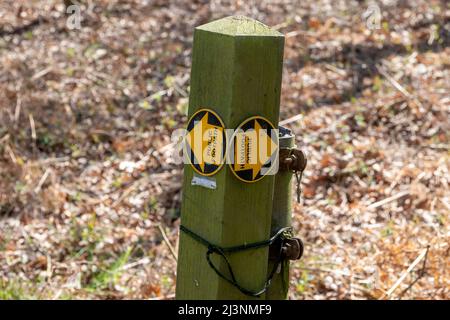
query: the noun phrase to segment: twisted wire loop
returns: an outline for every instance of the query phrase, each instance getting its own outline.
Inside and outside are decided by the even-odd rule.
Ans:
[[[282,228],[273,235],[270,239],[252,243],[229,247],[222,247],[211,243],[207,240],[183,225],[180,225],[180,230],[188,235],[198,242],[207,247],[206,255],[206,259],[209,265],[216,273],[220,277],[235,287],[241,292],[247,296],[258,297],[265,293],[270,286],[273,277],[280,264],[286,258],[283,256],[282,249],[284,240],[292,237],[292,227],[288,227]],[[240,285],[237,280],[231,265],[226,255],[228,253],[233,253],[270,246],[277,241],[280,241],[279,250],[276,261],[262,289],[255,291],[250,290]],[[226,263],[230,276],[228,277],[219,271],[212,261],[211,256],[212,254],[216,254],[223,258]]]

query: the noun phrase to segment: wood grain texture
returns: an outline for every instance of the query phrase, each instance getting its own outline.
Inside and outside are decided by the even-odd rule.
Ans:
[[[193,58],[191,74],[191,86],[189,106],[189,116],[202,107],[214,110],[224,121],[226,128],[235,129],[242,121],[251,116],[259,115],[265,117],[274,124],[278,124],[284,38],[281,34],[254,20],[242,17],[229,17],[196,28],[194,35]],[[268,239],[270,235],[272,204],[274,185],[274,176],[267,176],[255,183],[250,184],[237,180],[226,164],[213,178],[217,183],[217,188],[212,190],[190,184],[194,174],[190,165],[185,165],[184,174],[181,223],[213,243],[222,246],[233,246]],[[215,274],[206,261],[206,248],[182,232],[180,238],[176,295],[177,299],[246,299],[250,298]],[[228,255],[238,281],[245,287],[256,291],[262,288],[265,282],[267,271],[268,249],[264,248]],[[228,274],[224,260],[214,259],[215,263],[223,273]]]

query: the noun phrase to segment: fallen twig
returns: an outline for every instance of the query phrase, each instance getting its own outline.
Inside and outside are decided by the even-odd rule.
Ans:
[[[409,194],[411,192],[407,191],[403,191],[398,193],[397,194],[382,200],[378,201],[367,206],[367,209],[374,209],[379,207],[396,200]]]
[[[18,125],[18,121],[19,121],[22,104],[22,98],[20,94],[21,93],[17,93],[16,105],[15,108],[14,117],[14,121],[16,126]]]
[[[387,79],[391,85],[407,98],[414,101],[418,106],[423,107],[422,103],[420,102],[418,98],[413,95],[408,91],[396,80],[385,71],[382,67],[378,66],[376,66],[377,69],[379,73]]]
[[[394,88],[395,88],[406,97],[408,98],[408,99],[412,97],[411,93],[410,93],[397,81],[385,71],[382,67],[378,66],[376,66],[377,69],[379,73],[385,77],[391,84]]]
[[[374,209],[379,207],[396,200],[409,194],[411,192],[407,191],[403,191],[398,193],[397,194],[382,200],[376,202],[368,206],[367,209]]]
[[[301,30],[296,30],[294,31],[293,31],[286,33],[285,38],[289,38],[299,36],[299,35],[311,37],[318,37],[318,33]]]
[[[340,275],[349,277],[351,274],[347,272],[342,272],[344,271],[330,269],[318,268],[300,267],[297,269],[313,272],[333,273]]]
[[[7,134],[1,138],[0,139],[0,144],[2,144],[9,139],[10,135],[8,134]]]
[[[404,289],[400,295],[399,295],[398,299],[401,299],[406,292],[419,280],[424,276],[426,268],[426,265],[428,253],[430,246],[428,245],[426,249],[426,251],[424,261],[421,269],[418,275],[414,281],[412,281],[408,287]]]
[[[37,137],[36,132],[36,130],[34,118],[32,114],[30,112],[29,114],[29,119],[31,131],[31,135],[34,142],[36,142]]]
[[[139,265],[146,264],[148,264],[150,261],[151,260],[147,257],[146,257],[134,262],[130,263],[123,266],[120,270],[122,271],[130,269],[135,267]]]
[[[444,204],[445,207],[449,210],[450,210],[450,204],[446,202],[446,201],[441,198],[440,200],[442,204]]]
[[[303,118],[304,117],[303,114],[300,114],[296,115],[287,119],[280,121],[279,125],[282,125],[283,126],[293,122],[295,122]]]
[[[44,76],[50,72],[53,71],[53,67],[48,67],[34,74],[31,78],[31,80],[36,80]]]
[[[175,260],[176,262],[177,260],[177,255],[167,236],[164,230],[161,225],[158,225],[158,227],[162,235],[164,240],[168,247],[171,253]]]
[[[70,157],[66,156],[62,157],[56,157],[44,159],[37,162],[40,165],[45,164],[49,164],[61,162],[65,162],[70,160]]]
[[[40,191],[43,185],[51,172],[51,169],[47,168],[40,180],[38,184],[34,190],[34,191],[37,195]]]
[[[10,144],[6,144],[5,150],[7,151],[13,163],[15,164],[19,163],[17,161],[17,159],[13,151],[9,145]]]
[[[394,284],[380,299],[383,299],[390,296],[395,290],[404,280],[408,274],[412,271],[419,262],[427,255],[429,247],[428,247],[422,251],[419,255],[413,262],[402,274],[399,278]]]

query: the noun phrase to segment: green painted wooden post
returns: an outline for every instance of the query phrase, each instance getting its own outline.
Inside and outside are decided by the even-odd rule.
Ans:
[[[224,121],[226,128],[235,129],[246,118],[257,115],[265,117],[275,125],[278,123],[284,39],[283,35],[256,21],[245,17],[228,17],[196,28],[194,35],[193,56],[189,110],[189,117],[201,108],[208,108],[216,112]],[[184,172],[181,223],[213,243],[222,246],[231,246],[265,240],[270,237],[274,176],[267,176],[255,183],[246,183],[237,179],[226,164],[217,174],[209,178],[215,180],[217,189],[213,190],[191,184],[194,172],[190,165],[185,165]],[[181,231],[178,261],[176,299],[245,299],[249,298],[216,274],[205,260],[206,248]],[[238,281],[242,286],[255,291],[262,288],[266,279],[268,255],[268,247],[229,255],[229,260],[232,265]],[[213,261],[223,273],[227,273],[226,265],[223,260],[214,257]]]
[[[275,188],[273,203],[272,215],[271,232],[272,234],[284,227],[291,226],[292,206],[292,171],[281,170],[276,174],[275,181]],[[266,295],[266,300],[282,300],[287,299],[287,297],[289,286],[289,260],[284,260],[282,268],[280,268],[279,273],[275,273],[271,285],[268,289]],[[279,138],[279,148],[285,148],[290,149],[295,146],[295,140],[293,135],[290,132]],[[273,269],[274,262],[269,260],[268,272]]]

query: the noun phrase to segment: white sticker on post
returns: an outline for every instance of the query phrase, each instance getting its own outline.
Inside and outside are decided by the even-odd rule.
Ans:
[[[198,176],[194,174],[194,176],[191,182],[191,185],[196,186],[201,186],[210,189],[216,189],[216,181],[214,178],[203,176]]]

